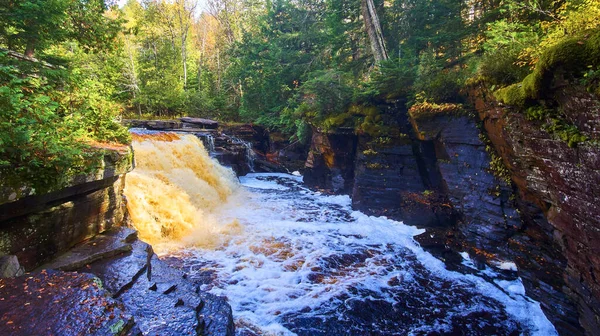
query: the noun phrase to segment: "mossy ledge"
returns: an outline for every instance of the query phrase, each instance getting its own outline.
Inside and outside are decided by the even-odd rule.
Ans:
[[[526,77],[523,81],[498,90],[493,94],[499,101],[507,105],[522,107],[528,106],[530,102],[541,99],[552,83],[552,79],[556,70],[561,69],[568,73],[576,75],[583,72],[590,66],[595,67],[600,65],[600,29],[595,29],[573,37],[565,39],[545,51],[537,63],[533,72]]]
[[[413,120],[426,120],[431,119],[438,116],[465,116],[469,114],[464,108],[462,104],[446,103],[440,104],[425,102],[413,105],[408,112],[410,116]]]

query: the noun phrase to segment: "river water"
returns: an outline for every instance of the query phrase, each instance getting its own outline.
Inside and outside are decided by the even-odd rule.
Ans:
[[[169,140],[164,147],[161,139],[135,139],[134,148],[138,162],[133,181],[128,180],[126,189],[134,222],[142,238],[150,241],[164,260],[186,271],[203,289],[227,298],[232,307],[238,335],[527,335],[556,335],[555,330],[542,312],[538,303],[526,297],[522,284],[514,272],[498,269],[477,270],[465,255],[464,264],[472,269],[471,275],[448,271],[442,262],[423,250],[412,237],[424,231],[381,217],[372,217],[352,210],[349,196],[328,196],[303,187],[302,176],[254,173],[240,178],[239,183],[232,181],[232,175],[210,159],[205,151],[194,148],[202,145],[188,136]],[[156,164],[156,153],[149,149],[156,146],[188,154],[174,156],[171,160],[195,160],[193,167],[171,162],[179,168]],[[156,210],[164,206],[154,193],[173,199],[172,192],[187,195],[169,203],[169,209]],[[189,213],[185,219],[175,218],[180,201]],[[183,220],[186,230],[174,230],[178,220]],[[210,182],[190,184],[189,180],[203,180],[202,176]],[[157,180],[166,186],[159,187],[145,180]],[[192,157],[182,146],[197,152]],[[513,269],[515,265],[505,264],[501,268]],[[211,201],[194,201],[195,196]],[[208,176],[210,170],[221,177]]]

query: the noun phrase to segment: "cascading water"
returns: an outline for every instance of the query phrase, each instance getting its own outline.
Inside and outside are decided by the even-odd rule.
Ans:
[[[248,164],[248,166],[251,172],[255,172],[255,161],[256,155],[254,151],[251,143],[240,139],[235,137],[230,137],[234,143],[243,145],[245,148],[245,152],[246,160]]]
[[[500,270],[478,270],[466,257],[464,264],[472,268],[469,275],[446,270],[444,264],[423,250],[413,239],[421,230],[381,217],[370,217],[351,209],[348,196],[325,196],[302,187],[301,177],[283,174],[250,174],[241,178],[241,186],[237,186],[231,173],[210,160],[198,141],[186,136],[173,139],[169,136],[135,137],[134,147],[138,166],[127,178],[127,192],[132,218],[142,237],[187,243],[163,250],[162,258],[188,272],[189,278],[202,284],[202,289],[227,297],[233,309],[238,335],[397,335],[456,334],[475,335],[494,334],[555,335],[556,331],[542,313],[539,304],[526,297],[521,281],[512,274],[506,275]],[[181,175],[177,170],[191,170]]]
[[[177,243],[199,246],[212,246],[220,241],[220,235],[237,227],[237,223],[233,220],[224,225],[217,220],[217,215],[239,187],[236,177],[232,171],[223,167],[209,157],[201,141],[196,136],[171,133],[144,132],[132,134],[136,165],[135,169],[127,175],[125,193],[128,200],[128,209],[133,222],[142,239],[150,243],[159,251]]]
[[[208,146],[208,150],[209,154],[215,152],[215,140],[213,135],[209,134],[206,135]]]

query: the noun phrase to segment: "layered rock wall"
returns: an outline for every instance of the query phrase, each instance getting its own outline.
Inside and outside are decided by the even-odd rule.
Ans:
[[[122,194],[124,186],[124,174],[132,169],[132,153],[127,146],[116,149],[102,149],[105,154],[99,167],[89,174],[75,177],[65,188],[45,194],[39,195],[25,185],[17,190],[6,188],[2,190],[0,209],[0,255],[16,255],[20,263],[27,270],[33,269],[57,254],[65,251],[82,241],[121,223],[125,217],[126,209]]]
[[[314,132],[305,178],[309,185],[334,192],[345,193],[350,188],[354,207],[370,214],[386,216],[430,230],[418,239],[422,245],[448,262],[461,262],[455,251],[468,251],[481,265],[501,260],[515,260],[528,294],[540,302],[547,315],[561,334],[576,335],[599,330],[597,249],[598,219],[596,201],[599,197],[599,151],[593,146],[569,147],[567,142],[557,139],[515,111],[492,103],[490,98],[479,95],[474,101],[481,118],[467,114],[428,114],[426,118],[413,118],[396,103],[396,126],[401,131],[400,136],[376,138],[362,134],[356,135]],[[590,95],[561,92],[556,95],[563,109],[592,139],[598,127],[598,104]],[[338,172],[346,172],[343,187],[335,187]],[[343,136],[343,143],[357,145],[346,147],[338,145]]]
[[[598,203],[600,196],[600,151],[596,145],[588,143],[580,144],[576,147],[569,147],[568,143],[557,136],[543,129],[541,122],[528,120],[523,111],[499,105],[482,89],[473,95],[475,105],[480,114],[490,138],[512,175],[512,179],[518,188],[527,230],[539,242],[544,242],[544,249],[554,254],[560,253],[563,260],[558,270],[550,264],[548,269],[554,269],[553,278],[542,276],[531,284],[530,291],[544,294],[546,288],[563,293],[576,304],[581,326],[591,335],[600,329],[600,257],[600,207]],[[600,100],[580,88],[566,86],[555,89],[550,95],[560,111],[590,139],[597,140],[600,120]],[[527,248],[530,243],[515,240],[514,247]],[[537,268],[545,268],[547,261],[542,254],[538,263]],[[521,264],[525,265],[535,263],[522,257]],[[549,305],[548,310],[557,308]]]

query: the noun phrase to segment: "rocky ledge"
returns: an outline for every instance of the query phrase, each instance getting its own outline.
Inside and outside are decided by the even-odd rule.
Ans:
[[[234,335],[234,327],[230,308],[225,299],[200,291],[198,286],[187,279],[187,274],[169,267],[154,254],[151,246],[137,239],[137,231],[119,226],[82,243],[35,271],[16,278],[0,279],[0,334],[7,335],[170,335]]]

